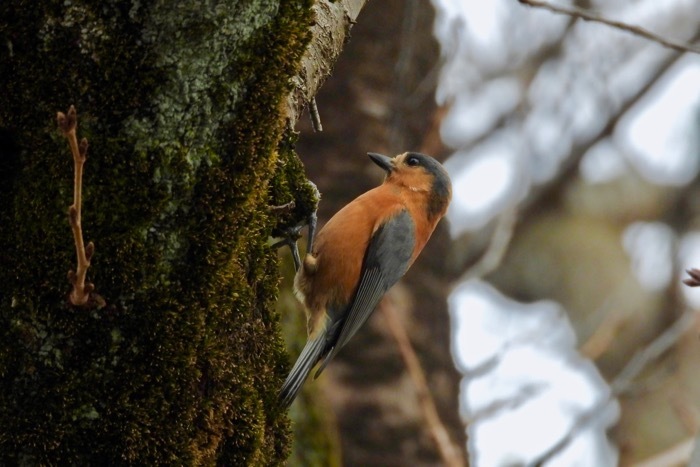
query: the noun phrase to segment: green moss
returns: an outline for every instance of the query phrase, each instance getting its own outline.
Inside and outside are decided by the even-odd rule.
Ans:
[[[25,2],[9,0],[0,3],[0,60],[0,88],[5,90],[0,111],[0,179],[10,182],[0,187],[0,259],[0,464],[186,464],[271,465],[281,463],[288,453],[289,433],[286,417],[276,409],[276,393],[288,364],[274,307],[279,277],[275,252],[268,251],[267,238],[279,222],[296,223],[316,201],[306,187],[302,168],[283,132],[282,103],[290,88],[284,77],[293,77],[310,34],[311,1],[208,2],[144,3],[137,1],[85,0]],[[67,270],[75,266],[73,242],[65,213],[72,195],[72,163],[66,142],[55,131],[55,112],[75,103],[79,114],[79,135],[91,141],[84,177],[83,227],[86,240],[94,240],[97,249],[88,276],[108,305],[101,309],[73,309],[67,305]],[[270,218],[269,205],[298,198],[300,207],[287,219]]]

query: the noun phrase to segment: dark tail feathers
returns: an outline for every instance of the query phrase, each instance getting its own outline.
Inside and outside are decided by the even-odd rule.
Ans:
[[[281,388],[279,395],[280,404],[285,408],[289,407],[294,400],[313,367],[322,357],[325,345],[325,338],[323,333],[316,338],[307,342],[305,346]]]

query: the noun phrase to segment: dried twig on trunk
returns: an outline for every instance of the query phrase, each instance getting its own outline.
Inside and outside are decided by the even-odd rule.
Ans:
[[[87,139],[83,138],[78,145],[76,132],[77,126],[77,114],[74,106],[71,106],[67,114],[57,112],[57,121],[60,132],[68,139],[74,162],[74,197],[73,202],[68,211],[70,223],[74,238],[77,257],[77,271],[69,270],[68,277],[72,284],[72,288],[69,298],[71,304],[77,306],[85,306],[95,285],[86,281],[86,275],[94,249],[94,243],[84,244],[81,223],[82,186],[82,175],[88,147]]]

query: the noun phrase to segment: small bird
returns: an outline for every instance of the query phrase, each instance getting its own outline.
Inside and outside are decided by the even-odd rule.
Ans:
[[[330,361],[367,320],[386,291],[404,275],[424,247],[440,219],[444,216],[451,199],[451,182],[443,166],[430,156],[409,151],[393,158],[374,153],[367,153],[371,160],[387,172],[383,184],[361,195],[335,214],[309,243],[310,247],[295,276],[295,293],[306,309],[308,340],[279,393],[280,404],[286,408],[292,403],[311,370],[320,362],[315,378],[319,375]]]

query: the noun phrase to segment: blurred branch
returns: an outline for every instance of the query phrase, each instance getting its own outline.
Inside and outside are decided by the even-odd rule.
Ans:
[[[579,174],[579,163],[592,147],[605,138],[611,135],[619,122],[649,91],[667,71],[678,62],[682,55],[676,54],[668,54],[649,75],[648,79],[635,90],[631,90],[630,94],[607,116],[607,123],[597,131],[591,134],[584,140],[578,141],[572,148],[568,156],[562,161],[557,174],[545,182],[539,185],[532,186],[526,198],[517,206],[518,214],[511,228],[510,237],[517,236],[519,232],[529,220],[535,218],[547,203],[561,198],[561,194]],[[486,252],[482,255],[477,264],[464,267],[460,266],[459,270],[465,270],[460,280],[467,278],[480,277],[494,270],[486,266],[485,262],[493,262],[493,257],[500,247],[495,238],[485,247],[493,253]],[[472,147],[484,141],[491,135],[487,132],[473,142]],[[596,346],[598,351],[606,345],[604,341],[590,343]],[[504,116],[503,121],[492,127],[490,131],[496,131],[508,118]],[[700,40],[700,31],[690,40],[695,41]],[[499,218],[499,224],[505,220]],[[606,338],[611,336],[601,336],[596,337]],[[503,249],[503,242],[499,245]],[[501,251],[504,255],[506,250]]]
[[[651,362],[657,358],[674,345],[696,320],[696,313],[688,310],[674,323],[652,342],[633,357],[610,385],[611,392],[608,398],[589,411],[580,415],[564,437],[551,448],[530,464],[538,466],[542,465],[564,449],[573,439],[576,433],[594,420],[602,413],[604,408],[617,397],[630,389],[633,381],[644,369]],[[664,465],[678,465],[673,463],[659,463],[648,464],[644,467],[652,467]],[[693,440],[685,457],[686,461],[690,455]]]
[[[537,467],[544,466],[547,462],[553,458],[572,442],[577,432],[582,429],[605,413],[605,409],[612,401],[612,396],[597,404],[584,413],[580,414],[574,423],[560,440],[544,453],[527,464],[527,467]]]
[[[546,385],[541,384],[528,384],[519,389],[518,393],[514,395],[510,395],[502,399],[498,399],[479,410],[474,412],[466,421],[467,425],[474,423],[480,420],[496,417],[506,410],[513,411],[525,404],[526,402],[531,401],[534,397],[543,392],[543,387]]]
[[[596,360],[602,356],[611,346],[614,342],[620,329],[628,317],[621,314],[615,309],[606,315],[602,322],[598,325],[593,333],[579,349],[579,352],[585,357],[592,360]]]
[[[384,316],[391,332],[396,341],[405,364],[417,393],[418,401],[431,436],[434,440],[444,465],[450,467],[462,467],[466,464],[462,456],[460,449],[455,446],[439,416],[435,403],[431,395],[423,369],[400,318],[396,308],[390,299],[384,299],[380,305],[380,309]]]
[[[691,402],[685,394],[681,393],[672,395],[669,402],[682,425],[689,434],[694,434],[698,432],[699,424],[698,415],[698,411],[695,407],[693,402]]]
[[[696,313],[692,311],[686,311],[669,327],[655,339],[644,348],[636,353],[635,355],[620,372],[610,385],[613,396],[618,396],[630,390],[634,379],[645,369],[648,364],[659,357],[678,342],[678,341],[696,321]]]
[[[700,49],[693,46],[672,41],[665,38],[639,26],[629,24],[619,21],[606,18],[600,15],[584,9],[573,6],[569,6],[557,5],[540,0],[517,0],[522,4],[527,6],[545,9],[558,14],[561,14],[588,21],[604,24],[617,29],[622,30],[646,39],[655,42],[664,47],[680,52],[686,52],[700,54]]]
[[[693,451],[693,446],[696,438],[691,437],[654,456],[643,461],[635,464],[634,467],[663,467],[679,465],[695,465],[693,464],[687,464]]]
[[[310,100],[309,106],[309,112],[314,132],[322,132],[323,130],[320,116],[317,104],[316,98],[315,97]]]
[[[469,267],[457,281],[457,283],[461,283],[471,279],[484,277],[498,268],[509,247],[515,227],[517,219],[516,208],[508,208],[499,215],[497,224],[494,230],[492,238],[485,251],[476,263]]]
[[[548,182],[532,189],[526,200],[522,204],[520,219],[527,219],[535,212],[540,209],[540,202],[560,198],[557,194],[565,188],[578,173],[579,162],[589,150],[605,137],[611,135],[617,124],[628,111],[641,100],[659,79],[680,59],[681,55],[675,54],[669,54],[651,74],[648,80],[638,89],[629,96],[609,118],[607,124],[596,133],[591,135],[587,140],[581,142],[572,148],[570,155],[562,164],[560,171]],[[691,39],[694,41],[700,39],[700,31]]]
[[[684,284],[691,287],[695,287],[700,286],[700,269],[693,268],[686,271],[686,272],[690,277],[683,280]]]
[[[592,314],[595,316],[603,315],[603,318],[589,338],[579,347],[579,352],[587,358],[592,360],[596,360],[606,352],[613,344],[621,328],[631,316],[623,312],[624,308],[620,306],[629,293],[629,286],[637,280],[630,274],[622,283],[618,285],[608,297],[604,301],[601,307]]]

